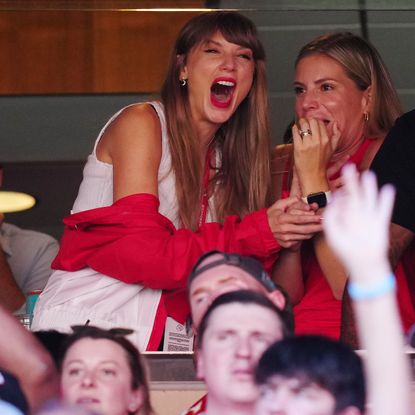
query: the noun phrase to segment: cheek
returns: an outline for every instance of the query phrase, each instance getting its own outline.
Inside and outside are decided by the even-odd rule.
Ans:
[[[62,398],[66,401],[70,403],[75,403],[77,397],[77,393],[78,389],[74,383],[73,382],[71,383],[66,380],[62,380],[61,385],[61,389],[60,393]]]
[[[294,107],[297,118],[300,118],[304,116],[302,108],[302,105],[301,98],[297,97],[295,99]]]

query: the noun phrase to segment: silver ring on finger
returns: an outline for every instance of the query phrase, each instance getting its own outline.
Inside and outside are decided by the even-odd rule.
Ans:
[[[312,131],[309,129],[301,129],[300,128],[299,133],[302,139],[303,138],[306,136],[310,135],[310,136],[312,135]]]

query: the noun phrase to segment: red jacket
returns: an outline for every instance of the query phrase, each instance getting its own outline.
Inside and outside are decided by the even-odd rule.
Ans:
[[[280,248],[271,231],[268,222],[266,208],[247,215],[241,220],[236,216],[228,216],[223,224],[215,223],[206,223],[195,232],[185,229],[176,229],[172,222],[158,212],[159,200],[152,194],[135,194],[120,199],[111,206],[92,209],[67,216],[64,220],[65,228],[59,252],[52,264],[52,268],[70,271],[75,271],[88,266],[99,272],[127,283],[137,283],[153,289],[176,290],[185,288],[187,279],[192,267],[202,253],[214,249],[257,257],[269,271]]]

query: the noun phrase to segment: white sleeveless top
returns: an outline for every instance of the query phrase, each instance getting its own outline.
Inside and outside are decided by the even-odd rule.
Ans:
[[[152,289],[136,284],[128,284],[97,272],[89,267],[73,272],[58,270],[53,273],[37,302],[32,323],[32,330],[45,330],[54,329],[69,333],[71,325],[82,325],[86,323],[104,328],[118,327],[131,328],[136,331],[128,337],[141,351],[145,351],[151,335],[162,291]],[[100,133],[84,168],[83,179],[71,213],[112,205],[113,201],[113,165],[98,160],[96,156],[96,148],[100,139],[110,124],[125,108],[123,108],[108,121]],[[171,166],[171,158],[163,105],[158,102],[150,102],[157,113],[160,120],[162,137],[162,154],[158,174],[158,190],[160,203],[159,212],[170,219],[176,227],[180,227],[174,175]],[[206,221],[211,223],[213,216],[213,201],[211,197],[209,204]],[[217,156],[217,161],[221,158]]]
[[[89,156],[83,172],[83,180],[80,186],[78,194],[73,206],[71,213],[75,213],[82,211],[99,207],[110,206],[113,202],[113,165],[97,160],[96,149],[99,141],[108,127],[128,106],[119,111],[108,121],[99,134],[94,146],[93,151]],[[157,113],[161,125],[162,147],[162,154],[158,174],[158,190],[160,203],[159,212],[170,219],[177,228],[179,226],[178,206],[176,192],[171,190],[175,188],[175,178],[174,173],[171,168],[171,159],[165,118],[163,106],[160,102],[150,102]],[[134,105],[143,105],[141,104],[131,104]]]

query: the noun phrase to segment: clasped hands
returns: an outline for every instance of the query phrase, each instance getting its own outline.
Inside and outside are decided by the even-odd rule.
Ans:
[[[322,230],[321,216],[317,214],[317,205],[311,206],[304,202],[297,196],[287,198],[279,200],[272,205],[267,211],[268,217],[268,223],[275,238],[283,248],[289,248],[293,250],[299,249],[301,242],[308,239],[312,238],[314,234]]]

